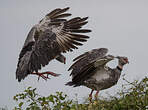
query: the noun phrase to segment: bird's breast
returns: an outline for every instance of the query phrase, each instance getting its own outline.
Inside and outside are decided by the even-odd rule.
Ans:
[[[108,74],[108,70],[104,69],[97,69],[92,77],[94,79],[99,82],[110,78],[110,75]]]

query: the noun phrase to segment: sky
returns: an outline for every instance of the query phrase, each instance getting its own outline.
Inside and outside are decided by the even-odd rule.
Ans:
[[[148,1],[146,0],[28,0],[30,1],[22,0],[0,0],[0,65],[1,70],[0,83],[0,107],[6,106],[11,109],[16,104],[13,100],[13,96],[23,91],[26,87],[31,86],[34,88],[37,88],[37,92],[44,96],[51,94],[53,94],[57,91],[62,91],[67,94],[71,98],[75,98],[77,93],[79,101],[86,97],[87,97],[91,90],[85,87],[79,87],[75,88],[67,86],[65,86],[65,83],[71,80],[70,73],[68,69],[72,63],[72,59],[81,54],[92,49],[104,47],[109,49],[109,54],[115,55],[126,56],[128,57],[130,63],[124,67],[122,74],[125,74],[125,77],[130,81],[139,80],[148,75],[147,59],[148,57],[147,45],[148,39]],[[52,10],[56,8],[63,8],[70,7],[69,13],[72,13],[72,17],[79,16],[84,17],[89,16],[88,22],[90,22],[84,27],[92,30],[92,32],[88,34],[91,38],[86,43],[77,50],[73,52],[64,54],[68,60],[65,65],[54,60],[49,63],[42,71],[49,70],[63,75],[56,78],[54,77],[47,81],[42,80],[38,81],[36,76],[29,76],[24,80],[20,83],[15,79],[15,75],[16,67],[18,60],[19,53],[27,36],[28,33],[34,24],[36,24],[48,13]],[[101,91],[99,95],[104,97],[107,93],[113,95],[119,90],[124,82],[121,78],[116,85],[108,89]],[[108,65],[115,68],[117,62],[115,60]]]

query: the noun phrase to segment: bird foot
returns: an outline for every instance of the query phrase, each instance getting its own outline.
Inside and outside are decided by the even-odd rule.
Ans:
[[[94,90],[91,90],[91,93],[89,95],[89,100],[91,104],[92,102],[92,94]]]
[[[89,95],[89,100],[91,104],[92,102],[92,96]]]
[[[99,92],[98,90],[95,95],[95,100],[97,101],[98,100],[98,96]]]
[[[61,74],[57,74],[52,72],[46,71],[48,72],[41,72],[43,73],[35,72],[31,73],[34,75],[38,75],[39,76],[38,79],[39,81],[40,77],[44,79],[44,80],[51,79],[47,76],[51,75],[55,77],[57,77]],[[46,75],[46,76],[45,77],[45,75]]]

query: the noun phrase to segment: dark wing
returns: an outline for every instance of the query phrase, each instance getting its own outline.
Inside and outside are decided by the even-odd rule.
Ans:
[[[104,56],[107,54],[108,50],[109,49],[104,48],[100,48],[98,49],[94,49],[91,51],[85,53],[81,55],[74,59],[76,62],[68,69],[71,70],[72,68],[72,71],[70,75],[72,75],[72,82],[68,83],[68,85],[73,85],[77,86],[81,85],[82,82],[91,76],[93,72],[91,71],[94,71],[97,67],[99,64],[100,66],[106,63],[106,60],[105,60],[107,56]]]
[[[67,20],[63,18],[72,15],[68,13],[63,13],[69,9],[70,8],[65,8],[63,9],[56,9],[54,10],[50,13],[45,16],[44,20],[41,20],[39,24],[34,26],[29,33],[26,40],[22,50],[19,56],[19,59],[16,72],[16,78],[20,81],[26,77],[29,74],[35,71],[38,72],[38,70],[42,67],[46,65],[53,59],[62,52],[71,51],[74,49],[77,49],[78,44],[79,45],[83,45],[79,42],[83,42],[88,41],[85,39],[89,38],[88,36],[80,34],[75,34],[78,33],[83,33],[90,32],[90,30],[84,29],[80,29],[81,27],[87,23],[87,18],[83,18],[77,17],[70,20]],[[42,28],[42,32],[38,31],[38,28]],[[47,24],[42,26],[42,24],[43,22],[47,23]],[[46,20],[47,22],[43,21]]]
[[[79,67],[83,67],[83,65],[85,65],[93,61],[95,61],[95,60],[103,57],[107,54],[108,50],[107,48],[101,48],[97,49],[94,49],[90,51],[86,52],[83,54],[75,58],[76,59],[72,60],[76,62],[74,63],[73,64],[68,70],[68,71],[72,69],[75,69]]]
[[[86,42],[89,37],[89,36],[82,34],[78,34],[81,33],[87,33],[92,31],[88,29],[81,29],[82,27],[83,26],[88,23],[87,18],[88,20],[88,17],[80,18],[81,17],[76,17],[69,20],[64,19],[64,17],[67,17],[71,15],[72,14],[67,13],[63,13],[69,9],[69,6],[68,8],[60,9],[61,8],[56,9],[50,13],[45,16],[49,22],[48,26],[52,28],[49,29],[54,33],[56,34],[56,39],[59,45],[61,52],[73,51],[73,49],[78,49],[77,45],[78,46],[84,45],[80,42]]]
[[[36,42],[28,43],[29,44],[25,47],[27,48],[23,48],[20,54],[19,61],[17,66],[16,75],[16,79],[17,77],[18,81],[21,81],[23,79],[29,74],[35,71],[36,72],[43,67],[48,64],[50,60],[54,59],[59,53],[60,55],[60,50],[59,50],[57,41],[56,40],[56,35],[54,33],[47,31],[43,33],[42,33],[39,38]]]

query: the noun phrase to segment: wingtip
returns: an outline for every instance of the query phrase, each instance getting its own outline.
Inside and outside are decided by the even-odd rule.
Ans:
[[[69,10],[70,8],[71,7],[68,7],[64,8],[64,10]]]
[[[70,7],[65,7],[68,9],[70,9]]]
[[[70,71],[72,69],[70,68],[66,71]]]
[[[21,82],[20,78],[19,80],[18,78],[18,82]]]
[[[73,62],[76,61],[76,58],[72,60]]]
[[[90,17],[87,17],[89,16],[85,17],[82,19],[86,20]]]
[[[85,39],[89,39],[90,37],[89,36]]]
[[[69,17],[70,16],[73,14],[69,13]]]
[[[73,82],[71,81],[69,82],[68,82],[64,85],[68,86],[72,86],[73,84]]]
[[[92,30],[89,30],[89,32],[92,32]]]
[[[93,31],[89,29],[86,29],[86,33],[89,33]]]

